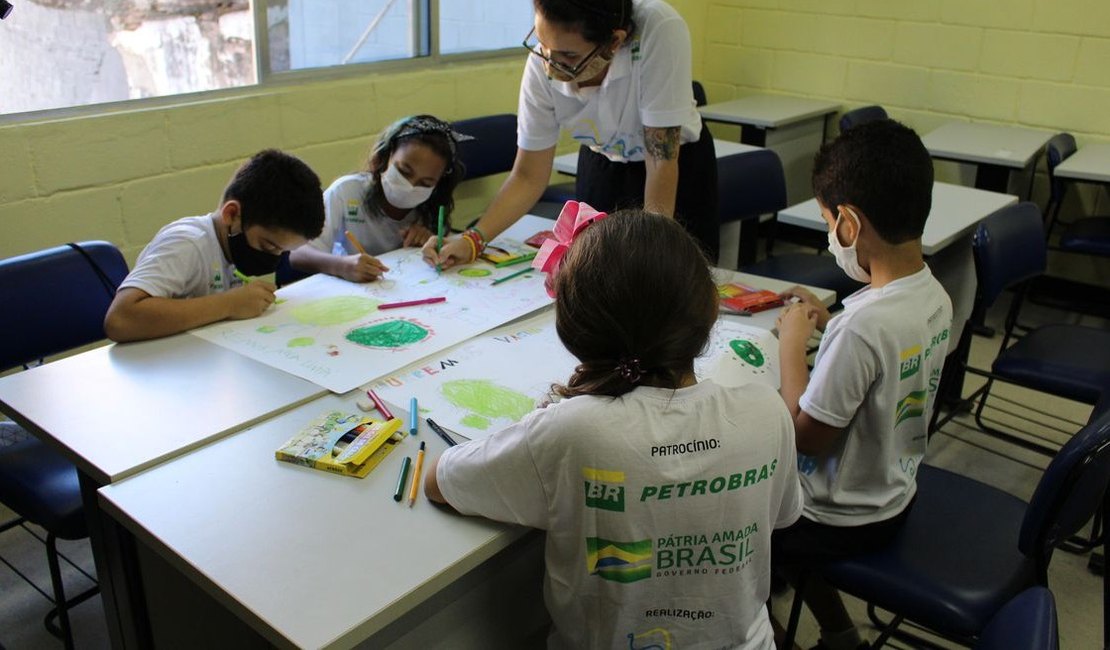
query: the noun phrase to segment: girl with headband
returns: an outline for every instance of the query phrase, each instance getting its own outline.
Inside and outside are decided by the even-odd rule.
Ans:
[[[430,115],[418,115],[401,119],[386,128],[373,147],[363,171],[340,177],[324,193],[326,221],[321,236],[291,253],[290,262],[294,269],[308,273],[323,272],[357,282],[373,281],[389,269],[373,256],[402,246],[422,246],[435,233],[440,207],[449,216],[453,209],[453,192],[464,171],[456,153],[459,136],[448,123]]]

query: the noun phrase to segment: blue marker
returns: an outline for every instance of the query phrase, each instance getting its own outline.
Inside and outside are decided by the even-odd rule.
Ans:
[[[410,422],[409,433],[412,435],[417,435],[418,429],[418,414],[417,397],[410,397]]]

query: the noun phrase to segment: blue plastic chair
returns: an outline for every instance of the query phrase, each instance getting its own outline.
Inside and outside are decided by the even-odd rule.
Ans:
[[[881,106],[875,105],[870,105],[854,109],[843,114],[839,121],[839,130],[843,132],[857,125],[869,122],[888,118],[888,114]]]
[[[1065,229],[1060,238],[1057,248],[1061,251],[1110,257],[1110,216],[1087,216],[1065,225]],[[1046,237],[1050,237],[1053,229],[1060,222],[1059,215],[1067,191],[1067,181],[1055,175],[1055,168],[1078,150],[1074,137],[1067,133],[1058,133],[1046,145],[1046,155],[1050,194],[1045,214],[1047,220]]]
[[[112,244],[98,240],[56,247],[0,261],[0,303],[14,315],[5,321],[5,343],[0,345],[0,370],[32,366],[51,356],[104,339],[103,320],[118,286],[129,272],[124,258]],[[74,647],[67,610],[97,593],[97,587],[66,600],[58,562],[56,539],[74,540],[88,537],[76,468],[65,458],[13,422],[0,422],[4,438],[18,442],[0,448],[0,500],[18,515],[17,519],[0,526],[0,532],[30,521],[47,531],[46,546],[55,607],[45,618],[46,628],[64,641],[67,648]]]
[[[820,572],[831,585],[868,603],[869,615],[882,632],[872,647],[879,648],[906,619],[939,635],[969,645],[987,630],[989,624],[1002,607],[1031,586],[1048,586],[1048,569],[1054,550],[1085,525],[1103,505],[1110,477],[1110,414],[1104,414],[1077,432],[1060,450],[1047,467],[1029,503],[996,488],[943,469],[922,465],[917,476],[918,492],[908,518],[892,543],[882,551],[824,565]],[[788,629],[787,648],[792,642],[802,601],[796,596]],[[878,619],[877,608],[895,615],[889,623]],[[1104,600],[1104,635],[1110,644],[1110,629],[1105,625],[1106,611]]]
[[[1055,602],[1052,594],[1046,587],[1030,587],[1015,597],[996,614],[980,636],[979,641],[975,646],[976,650],[1058,650],[1059,646],[1058,623]]]
[[[718,219],[720,224],[741,220],[741,230],[738,267],[753,263],[756,256],[759,220],[762,214],[775,214],[786,207],[787,198],[783,166],[777,153],[767,148],[754,151],[733,154],[717,158],[718,178]]]
[[[986,384],[966,398],[965,403],[978,402],[975,412],[976,423],[985,431],[1030,449],[1051,454],[1055,449],[987,424],[983,412],[995,381],[1004,381],[1057,396],[1093,405],[1110,389],[1110,330],[1071,324],[1053,324],[1029,329],[1019,325],[1018,318],[1028,284],[1043,275],[1046,267],[1047,254],[1040,211],[1035,204],[1026,202],[999,210],[979,224],[973,240],[973,245],[978,283],[975,312],[984,313],[1006,289],[1016,289],[1005,323],[1000,349],[989,371],[967,365],[967,371],[987,378]]]
[[[498,114],[456,121],[452,125],[455,131],[471,138],[458,143],[459,156],[465,167],[465,179],[469,180],[506,172],[511,170],[517,151],[517,119],[515,114]]]

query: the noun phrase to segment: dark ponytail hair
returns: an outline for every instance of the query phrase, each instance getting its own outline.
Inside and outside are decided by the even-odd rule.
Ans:
[[[533,0],[535,11],[541,14],[546,20],[580,33],[585,40],[595,45],[603,45],[611,41],[613,30],[624,29],[630,38],[636,27],[632,16],[633,11],[632,0]]]
[[[639,210],[622,210],[590,225],[574,240],[555,279],[556,328],[561,341],[580,362],[565,386],[556,385],[551,388],[559,396],[595,395],[620,396],[641,385],[676,388],[693,367],[693,360],[703,351],[717,317],[718,297],[706,258],[697,242],[673,219]]]
[[[416,142],[427,146],[445,161],[444,173],[435,187],[429,199],[415,208],[421,223],[430,230],[435,231],[438,225],[438,208],[443,205],[448,224],[454,205],[453,192],[465,173],[465,169],[458,155],[456,135],[450,124],[431,115],[421,114],[400,119],[386,128],[373,146],[367,161],[366,170],[374,176],[375,182],[364,200],[372,215],[385,199],[379,177],[387,168],[392,154],[403,144]]]

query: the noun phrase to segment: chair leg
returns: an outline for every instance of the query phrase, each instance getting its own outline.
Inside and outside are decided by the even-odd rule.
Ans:
[[[46,544],[47,555],[53,590],[53,594],[60,627],[61,637],[66,650],[71,650],[74,646],[68,614],[68,607],[66,602],[56,546],[56,536],[52,533],[48,533]],[[44,622],[48,630],[53,631],[49,623],[52,611]]]
[[[786,632],[784,639],[783,647],[789,649],[794,647],[795,639],[799,624],[801,612],[804,600],[804,594],[808,578],[808,570],[803,570],[798,578],[798,583],[795,587],[795,592],[791,607],[790,615]]]

